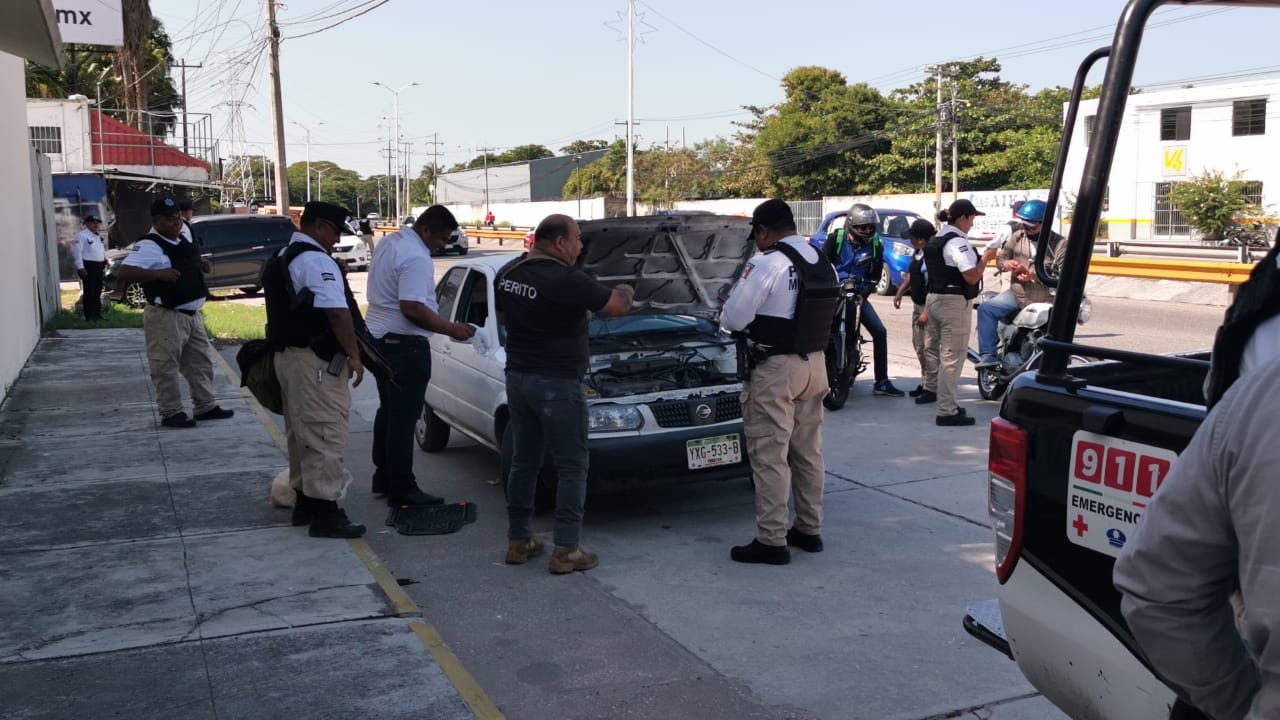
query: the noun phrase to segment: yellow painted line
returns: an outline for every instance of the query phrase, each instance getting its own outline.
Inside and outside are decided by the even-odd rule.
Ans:
[[[376,555],[366,541],[362,538],[348,539],[349,544],[374,577],[378,585],[387,596],[396,611],[397,616],[401,617],[421,615],[421,611],[399,584],[397,580],[385,565]]]
[[[478,720],[504,720],[504,716],[448,647],[435,629],[422,621],[411,621],[409,625],[421,640],[446,676],[461,695],[463,700]]]
[[[436,629],[419,618],[408,623],[477,720],[505,720],[504,716],[444,642]],[[348,539],[349,545],[373,577],[394,608],[398,617],[421,617],[421,611],[364,538]],[[275,442],[283,451],[287,452],[287,442],[266,411],[246,387],[238,387],[241,393]],[[239,375],[216,349],[213,354],[225,373],[239,386]]]
[[[222,369],[238,388],[238,389],[267,431],[269,435],[281,450],[287,453],[287,441],[267,412],[256,399],[248,387],[240,387],[240,378],[238,374],[215,347],[213,354],[217,362],[221,365]]]

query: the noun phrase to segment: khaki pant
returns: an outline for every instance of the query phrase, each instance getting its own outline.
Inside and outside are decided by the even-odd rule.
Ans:
[[[196,415],[216,408],[213,390],[213,351],[200,312],[192,315],[148,304],[143,313],[143,326],[150,373],[156,392],[157,408],[162,419],[183,410],[180,377],[187,379]]]
[[[350,400],[349,378],[345,370],[338,377],[326,373],[328,362],[319,358],[309,348],[288,348],[275,355],[275,369],[281,386],[288,453],[290,486],[311,498],[323,500],[340,500],[352,478],[344,466],[344,455],[348,439]]]
[[[795,526],[801,533],[820,534],[823,512],[824,463],[821,452],[822,399],[829,390],[823,352],[809,353],[807,360],[798,355],[777,355],[756,366],[742,393],[744,424],[747,448],[756,490],[757,539],[763,544],[784,547],[788,523],[788,502],[794,491],[796,518]]]
[[[926,349],[927,331],[926,326],[917,322],[925,309],[924,304],[913,304],[913,310],[911,318],[912,341],[921,369],[921,387],[931,392],[936,392],[937,380],[937,357],[928,353]]]
[[[926,302],[928,316],[925,349],[932,367],[937,367],[936,391],[938,398],[938,416],[955,415],[959,409],[957,397],[959,380],[965,365],[972,323],[972,302],[961,295],[930,293]]]

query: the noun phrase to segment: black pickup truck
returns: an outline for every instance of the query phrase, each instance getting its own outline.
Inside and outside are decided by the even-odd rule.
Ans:
[[[1014,379],[989,433],[989,510],[995,535],[997,598],[971,603],[963,623],[969,632],[1016,661],[1024,675],[1043,695],[1075,720],[1166,720],[1176,697],[1141,654],[1120,611],[1120,595],[1111,582],[1115,558],[1137,526],[1148,503],[1206,415],[1203,383],[1209,366],[1207,353],[1161,356],[1079,345],[1072,341],[1103,200],[1143,30],[1152,13],[1165,0],[1129,0],[1111,46],[1091,52],[1077,74],[1046,214],[1051,216],[1061,188],[1063,168],[1086,75],[1096,61],[1108,59],[1103,89],[1075,208],[1060,281],[1037,268],[1042,280],[1058,289],[1038,368]],[[1280,6],[1280,1],[1209,2],[1203,4]],[[1083,356],[1097,361],[1072,366],[1070,358]],[[1045,236],[1036,255],[1044,257]]]

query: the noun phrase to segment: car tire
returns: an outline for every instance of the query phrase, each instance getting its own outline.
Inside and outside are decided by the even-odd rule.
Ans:
[[[545,464],[539,474],[534,501],[534,511],[535,515],[547,513],[554,509],[556,504],[557,477],[553,468]],[[509,499],[509,481],[513,447],[513,433],[509,422],[504,426],[501,438],[499,458],[499,470],[501,483],[504,491],[504,499]]]
[[[458,255],[460,256],[464,256],[468,254],[469,248],[459,248]]]
[[[446,448],[451,434],[451,427],[436,415],[430,407],[424,403],[421,417],[415,426],[415,439],[422,450],[429,453],[440,452]]]
[[[887,262],[882,263],[882,269],[880,277],[875,288],[876,294],[883,296],[891,295],[896,291],[896,287],[892,282],[892,277],[891,270]]]
[[[253,286],[246,286],[238,288],[240,293],[247,295],[252,295],[258,293],[262,289],[262,285],[255,285]]]
[[[145,308],[148,303],[146,298],[146,294],[140,283],[132,283],[127,285],[122,293],[123,302],[130,308],[138,309]]]

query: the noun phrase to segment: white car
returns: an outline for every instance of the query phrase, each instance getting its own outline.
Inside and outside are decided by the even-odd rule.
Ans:
[[[469,248],[469,239],[464,229],[460,227],[453,231],[444,247],[434,255],[441,256],[453,252],[459,255],[467,255]]]
[[[368,270],[370,263],[370,256],[367,248],[356,229],[349,221],[344,224],[339,242],[335,245],[331,255],[338,262],[353,270]]]
[[[628,283],[637,289],[632,313],[622,317],[593,319],[590,326],[591,362],[583,383],[587,386],[591,485],[593,491],[629,485],[672,484],[748,476],[740,400],[741,385],[735,342],[719,332],[717,318],[721,303],[755,248],[746,240],[750,222],[745,218],[709,216],[616,218],[581,223],[584,248],[578,264],[606,284]],[[505,482],[510,462],[511,444],[505,385],[505,330],[493,315],[495,275],[517,253],[506,253],[458,261],[436,285],[441,316],[478,327],[475,337],[465,344],[438,334],[431,337],[432,373],[416,441],[427,452],[444,451],[453,429],[500,453],[500,473]],[[538,507],[545,509],[554,502],[554,471],[547,467],[539,481]]]

